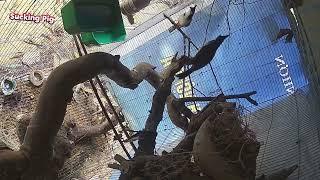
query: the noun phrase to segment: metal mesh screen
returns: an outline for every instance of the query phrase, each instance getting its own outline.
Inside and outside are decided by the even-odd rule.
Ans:
[[[296,94],[283,96],[267,101],[267,107],[257,111],[248,115],[253,129],[256,133],[258,139],[262,144],[259,155],[257,159],[257,174],[269,174],[282,168],[297,164],[300,168],[291,175],[289,179],[317,179],[319,176],[319,166],[317,162],[320,154],[319,150],[319,113],[311,106],[315,99],[310,94],[307,87],[304,87],[296,91]],[[253,109],[249,107],[247,110],[252,111]]]
[[[211,63],[212,67],[208,66],[192,74],[191,79],[185,80],[187,89],[185,93],[190,95],[192,90],[195,96],[216,96],[222,91],[226,94],[242,93],[256,90],[258,94],[254,96],[260,105],[256,107],[243,100],[235,100],[243,109],[243,118],[247,119],[262,145],[257,161],[257,175],[267,173],[296,164],[300,167],[289,179],[300,179],[315,180],[320,176],[319,165],[319,125],[317,121],[319,118],[314,99],[309,90],[309,83],[301,67],[302,61],[298,47],[299,42],[295,39],[292,43],[284,43],[284,40],[274,41],[279,28],[290,28],[290,22],[280,0],[236,1],[219,0],[213,1],[194,1],[198,6],[193,22],[189,28],[184,29],[198,47],[221,34],[231,34],[222,46]],[[13,25],[7,20],[2,23],[5,28],[10,29],[5,36],[1,37],[12,44],[0,47],[2,51],[0,76],[13,76],[18,84],[18,88],[14,96],[10,98],[0,95],[1,104],[0,139],[12,148],[18,150],[19,144],[15,131],[18,115],[33,112],[40,90],[30,85],[27,77],[30,69],[21,64],[21,60],[27,62],[32,68],[44,71],[46,75],[56,66],[76,56],[73,41],[68,35],[56,38],[52,41],[38,33],[32,37],[43,46],[26,45],[22,43],[30,32],[34,32],[43,25],[33,25],[22,23]],[[163,70],[169,62],[170,58],[176,53],[183,54],[183,39],[179,32],[168,33],[167,29],[172,25],[159,14],[157,23],[151,19],[167,8],[160,6],[159,10],[153,9],[151,14],[145,11],[138,15],[142,19],[139,25],[147,24],[147,28],[138,32],[138,26],[126,29],[136,35],[122,43],[98,47],[88,48],[92,52],[99,50],[122,55],[121,61],[130,68],[141,62],[147,62],[157,66],[157,71]],[[116,153],[125,155],[111,133],[104,137],[95,138],[77,146],[61,171],[61,179],[81,178],[114,179],[118,178],[120,172],[107,168],[107,164],[113,162],[113,157]],[[141,131],[148,116],[151,105],[154,89],[145,81],[134,91],[121,88],[108,80],[103,79],[109,90],[109,95],[115,98],[115,103],[123,108],[123,113],[131,129]],[[181,139],[184,135],[183,131],[172,124],[166,112],[159,126],[155,152],[160,155],[163,150],[170,151]],[[92,125],[99,123],[101,119],[93,116],[93,111],[94,102],[89,102],[83,93],[80,102],[73,101],[68,107],[65,119],[74,121],[79,124]],[[295,93],[289,95],[285,88],[275,61],[282,54],[289,68],[290,76],[295,86]],[[178,97],[182,97],[182,82],[177,80],[172,87],[172,92]],[[38,11],[45,11],[55,5],[50,1],[51,5],[45,6],[40,1],[30,7],[36,10],[43,5]],[[185,10],[184,5],[180,5],[181,10],[172,16],[174,20]],[[20,51],[25,53],[24,57],[9,59]],[[5,3],[3,12],[7,12],[12,3]],[[62,28],[60,16],[54,26]],[[197,103],[197,108],[201,109],[207,103]],[[27,6],[21,3],[18,8],[25,10]],[[195,55],[197,49],[191,48],[191,55]],[[22,34],[17,33],[14,29],[26,32]],[[188,106],[195,110],[193,103]],[[128,150],[133,154],[131,149],[127,143]],[[194,89],[190,88],[190,83],[194,85]],[[152,5],[157,7],[157,1]],[[149,14],[146,18],[143,13]]]

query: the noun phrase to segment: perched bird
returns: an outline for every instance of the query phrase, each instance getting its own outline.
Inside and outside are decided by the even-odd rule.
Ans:
[[[291,43],[293,38],[293,31],[290,29],[280,29],[280,30],[277,35],[276,40],[278,40],[283,37],[286,36],[286,43]]]
[[[192,5],[194,6],[190,6],[188,10],[181,15],[179,17],[177,21],[176,20],[176,24],[181,28],[182,27],[186,27],[190,25],[197,5]],[[177,27],[173,26],[169,28],[169,31],[170,33],[174,31],[176,28]]]
[[[213,58],[214,57],[217,50],[224,41],[229,35],[225,36],[221,36],[221,35],[214,40],[212,40],[207,43],[201,48],[195,56],[189,60],[188,59],[187,65],[191,65],[191,68],[189,69],[188,70],[176,75],[179,79],[182,79],[188,76],[193,72],[202,68],[208,64]]]
[[[138,64],[131,70],[131,75],[135,80],[137,84],[139,84],[149,75],[151,70],[155,70],[156,68],[156,67],[148,63],[143,62]]]

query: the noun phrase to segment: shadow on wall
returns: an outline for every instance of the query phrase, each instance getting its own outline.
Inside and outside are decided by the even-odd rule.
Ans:
[[[318,161],[320,157],[320,147],[318,133],[320,125],[318,120],[320,116],[318,111],[315,111],[312,106],[314,99],[310,94],[308,88],[306,87],[289,96],[280,97],[279,100],[272,100],[271,104],[272,104],[249,115],[250,122],[251,126],[256,133],[258,140],[262,143],[257,160],[257,175],[270,173],[276,170],[280,167],[291,166],[295,164],[299,165],[299,169],[292,174],[289,178],[296,179],[317,179],[320,175],[320,167]]]

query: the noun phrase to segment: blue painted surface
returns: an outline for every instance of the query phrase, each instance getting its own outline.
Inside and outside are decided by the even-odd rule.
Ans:
[[[283,11],[279,0],[265,0],[254,3],[249,3],[245,4],[245,12],[242,5],[231,5],[229,11],[230,36],[225,41],[219,49],[211,62],[219,83],[225,94],[243,93],[255,90],[257,93],[253,98],[259,102],[267,101],[286,94],[287,93],[275,62],[275,58],[282,55],[289,68],[289,73],[296,88],[303,87],[308,84],[303,72],[299,52],[294,39],[292,43],[286,43],[283,39],[276,42],[272,42],[278,32],[279,28],[290,28],[289,23]],[[130,68],[143,61],[148,62],[156,66],[158,71],[162,71],[162,66],[159,60],[174,54],[178,50],[180,55],[183,54],[183,39],[180,33],[176,31],[172,33],[165,31],[153,39],[139,47],[122,58],[122,62]],[[117,87],[115,87],[115,92],[126,114],[132,121],[133,129],[143,129],[146,120],[150,110],[154,90],[147,82],[143,82],[137,89],[133,91]],[[226,1],[218,0],[214,6],[210,24],[207,33],[207,41],[215,38],[220,34],[224,35],[229,34],[229,28],[225,14],[227,7]],[[184,30],[192,39],[199,48],[202,45],[206,35],[206,28],[210,15],[210,6],[196,13],[192,25]],[[193,73],[191,79],[195,83],[195,87],[208,96],[217,95],[217,91],[218,87],[214,80],[209,66],[206,67]],[[164,118],[158,128],[159,134],[157,138],[157,148],[162,149],[161,145],[165,146],[176,140],[178,137],[183,135],[182,131],[174,127],[169,118],[166,112]],[[251,106],[247,101],[239,100],[245,106]],[[265,107],[269,103],[264,103],[264,105],[255,109],[259,109]],[[195,55],[196,50],[192,48],[192,55]],[[203,96],[199,93],[195,92],[195,96]],[[174,86],[173,93],[177,94]]]

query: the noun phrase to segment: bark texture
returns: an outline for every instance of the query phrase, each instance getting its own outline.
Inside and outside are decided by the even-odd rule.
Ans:
[[[15,152],[11,151],[4,151],[0,153],[0,170],[1,176],[5,179],[15,179],[11,177],[19,177],[22,179],[56,179],[58,170],[63,162],[59,162],[54,158],[54,145],[56,137],[64,119],[67,104],[71,101],[73,93],[72,88],[76,85],[85,81],[91,79],[99,74],[104,73],[111,79],[123,87],[130,88],[134,88],[137,86],[131,75],[131,71],[119,62],[119,56],[114,56],[107,53],[92,53],[67,62],[59,66],[52,71],[41,91],[36,110],[28,125],[22,145],[19,151]]]
[[[156,89],[153,99],[151,111],[146,122],[144,130],[139,135],[138,143],[140,147],[132,160],[127,160],[119,155],[114,156],[118,163],[110,164],[109,167],[120,170],[122,174],[120,179],[146,179],[150,180],[169,179],[181,180],[190,179],[215,179],[226,180],[233,179],[238,180],[255,179],[255,163],[259,150],[259,145],[253,133],[241,119],[234,103],[226,102],[227,97],[237,97],[222,95],[212,98],[209,104],[195,115],[183,105],[187,100],[176,99],[171,93],[171,88],[174,76],[185,64],[188,59],[184,56],[179,59],[175,56],[170,65],[161,75],[154,71],[154,67],[146,63],[141,64],[131,71],[119,62],[119,56],[115,56],[105,53],[93,53],[65,63],[55,69],[50,75],[41,92],[36,111],[30,119],[30,123],[22,123],[18,130],[21,141],[23,136],[23,144],[20,150],[15,152],[7,149],[0,150],[0,177],[6,179],[20,179],[24,180],[43,179],[49,180],[57,179],[57,173],[68,156],[69,139],[60,138],[58,132],[63,122],[67,104],[71,101],[73,92],[72,88],[76,85],[92,78],[103,72],[122,87],[133,89],[145,79]],[[175,124],[185,130],[187,135],[170,153],[164,152],[162,156],[154,156],[155,141],[157,134],[156,130],[162,118],[165,105],[168,101],[168,96],[172,107],[167,108],[174,111],[173,121],[182,121]],[[78,141],[82,138],[95,136],[105,132],[109,127],[107,123],[103,123],[93,127],[79,127],[75,124],[69,123],[69,131],[74,142]],[[259,179],[286,179],[298,166],[293,166],[268,176],[262,175]],[[242,96],[252,103],[257,103],[250,97],[253,93],[247,93]],[[182,116],[189,118],[191,123],[180,123],[187,119],[181,119]],[[27,131],[24,130],[27,124]]]

